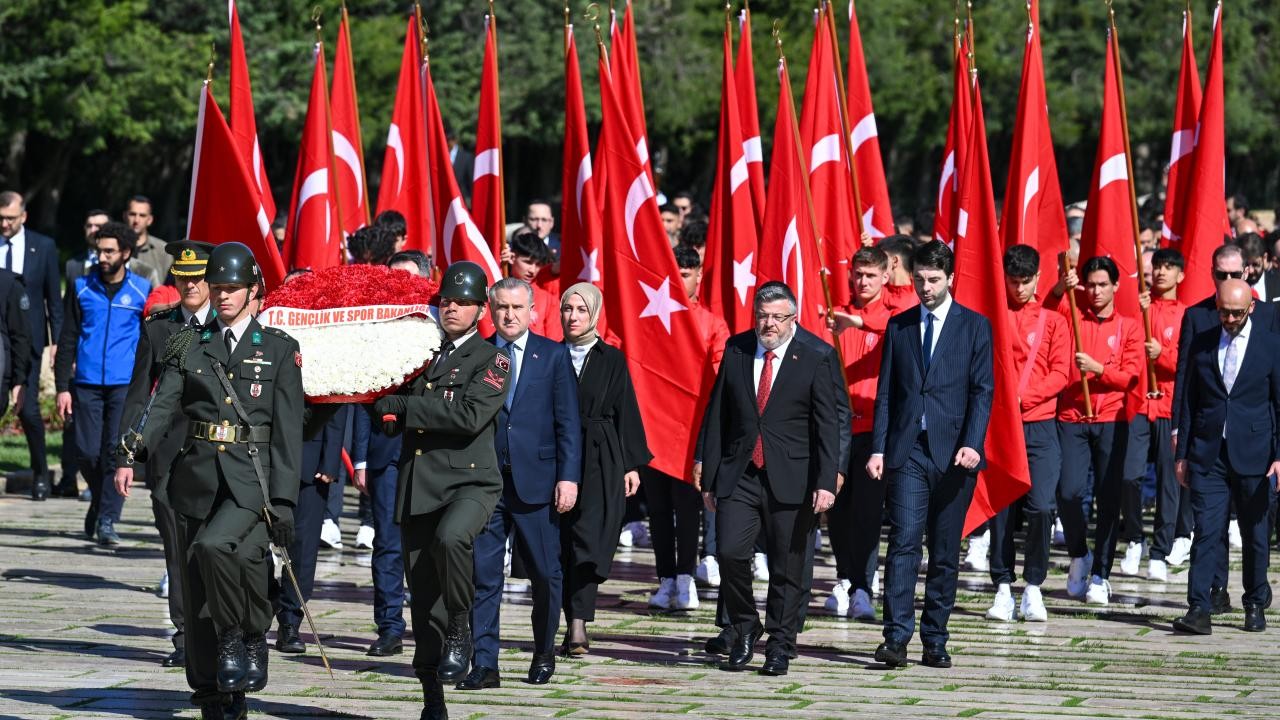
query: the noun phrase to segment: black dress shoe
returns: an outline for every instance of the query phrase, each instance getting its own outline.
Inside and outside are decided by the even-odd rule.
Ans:
[[[945,645],[940,644],[938,645],[925,646],[922,653],[922,664],[929,667],[940,668],[948,668],[952,667],[952,659],[946,649]]]
[[[783,676],[788,674],[789,666],[789,657],[787,653],[783,651],[767,651],[765,661],[759,672],[761,675],[772,676]]]
[[[448,720],[448,713],[442,684],[437,679],[425,680],[420,679],[423,687],[424,707],[420,716],[420,720]]]
[[[218,666],[216,676],[217,690],[224,693],[241,692],[246,689],[248,678],[248,663],[243,634],[239,627],[225,630],[219,634],[218,647]]]
[[[230,702],[223,706],[223,720],[245,720],[247,717],[247,700],[243,692],[236,692],[231,695]]]
[[[74,474],[68,475],[64,473],[62,478],[53,488],[51,492],[52,496],[58,498],[77,498],[80,493],[75,478]]]
[[[462,680],[456,684],[455,689],[464,691],[496,688],[500,688],[500,672],[495,669],[477,666]]]
[[[33,501],[45,501],[49,496],[51,489],[47,474],[38,473],[33,476],[33,480],[31,494]]]
[[[276,650],[285,654],[300,654],[305,653],[306,647],[305,643],[301,640],[297,626],[281,623],[277,631],[277,636],[275,645]]]
[[[754,647],[763,632],[763,627],[758,624],[749,632],[744,634],[739,632],[730,649],[729,656],[727,660],[719,665],[720,670],[736,672],[745,670],[754,657]]]
[[[1232,607],[1229,593],[1226,588],[1213,588],[1210,595],[1211,605],[1211,614],[1216,615],[1231,612]]]
[[[1266,621],[1263,606],[1259,605],[1245,605],[1245,614],[1243,630],[1251,632],[1263,632],[1266,628]]]
[[[470,664],[473,650],[469,613],[461,612],[450,616],[446,634],[444,651],[437,668],[437,676],[441,682],[455,682],[464,676]]]
[[[114,521],[104,518],[99,520],[96,534],[97,538],[97,542],[100,546],[109,547],[119,546],[121,538],[114,528]]]
[[[163,667],[185,667],[186,663],[185,650],[183,647],[178,647],[164,659],[161,663]]]
[[[903,667],[908,665],[905,645],[883,642],[877,648],[874,654],[874,659],[878,662],[892,668]]]
[[[1181,633],[1204,635],[1212,635],[1212,626],[1210,614],[1200,607],[1194,607],[1189,610],[1185,616],[1176,619],[1172,622],[1172,626],[1175,631]]]
[[[247,659],[247,678],[245,692],[258,692],[266,687],[268,679],[268,646],[264,633],[246,634],[244,641]]]
[[[366,654],[369,656],[379,657],[383,657],[401,654],[403,651],[403,642],[401,636],[389,633],[381,633],[376,640],[370,645]]]
[[[736,638],[737,632],[731,627],[727,627],[722,629],[718,635],[707,640],[704,647],[705,654],[713,655],[726,655],[729,653],[732,643]]]
[[[528,673],[527,680],[529,684],[539,685],[543,685],[548,683],[554,674],[556,665],[555,660],[555,656],[553,652],[535,653],[532,660]]]

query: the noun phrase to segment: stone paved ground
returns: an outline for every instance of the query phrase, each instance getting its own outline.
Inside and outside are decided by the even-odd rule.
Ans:
[[[1115,579],[1119,602],[1099,614],[1064,596],[1065,558],[1055,551],[1055,571],[1046,587],[1052,617],[1047,625],[995,624],[982,619],[991,592],[984,576],[967,572],[952,624],[955,668],[944,671],[914,665],[895,672],[876,666],[870,655],[879,639],[879,627],[825,616],[817,596],[793,671],[783,679],[719,672],[699,648],[710,632],[713,598],[688,615],[653,615],[645,607],[653,563],[647,549],[621,553],[617,578],[606,586],[590,656],[562,663],[551,685],[536,688],[522,683],[530,647],[526,596],[512,596],[504,621],[503,688],[481,693],[449,692],[452,717],[654,718],[680,715],[721,718],[844,718],[857,711],[872,717],[1112,717],[1133,718],[1280,717],[1280,689],[1274,679],[1280,660],[1280,629],[1256,636],[1239,630],[1240,612],[1223,617],[1211,638],[1174,637],[1168,621],[1182,611],[1186,571],[1180,568],[1164,586],[1133,578]],[[20,496],[0,496],[0,718],[192,718],[183,671],[162,669],[158,662],[168,650],[166,604],[152,594],[163,568],[145,489],[129,501],[121,530],[126,542],[114,552],[87,543],[79,531],[85,505],[71,499],[35,504]],[[362,654],[372,636],[368,554],[348,551],[323,555],[313,605],[338,677],[330,682],[315,657],[285,658],[273,653],[269,689],[252,700],[253,717],[417,718],[420,694],[405,655],[380,662]],[[820,562],[818,587],[828,588],[834,568]],[[1233,556],[1233,580],[1238,582],[1238,556]]]

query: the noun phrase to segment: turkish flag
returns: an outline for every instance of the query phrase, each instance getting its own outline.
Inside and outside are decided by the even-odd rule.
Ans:
[[[966,163],[960,185],[960,205],[968,210],[964,234],[957,237],[955,245],[955,269],[954,290],[956,302],[986,317],[991,324],[994,394],[983,454],[987,465],[979,474],[973,498],[968,509],[963,534],[967,534],[1030,490],[1030,478],[1017,388],[1019,376],[1013,353],[1017,329],[1012,324],[1006,301],[1001,241],[998,232],[980,89],[974,80],[973,120]]]
[[[850,0],[849,5],[850,36],[847,69],[847,96],[851,138],[850,143],[863,214],[862,228],[875,239],[894,234],[896,230],[878,138],[878,132],[855,4]]]
[[[187,223],[187,239],[216,244],[232,241],[242,242],[251,249],[261,269],[268,291],[282,283],[285,271],[270,230],[270,221],[263,208],[259,188],[238,151],[237,141],[217,105],[206,82],[200,95],[192,168],[192,176]]]
[[[253,98],[245,50],[235,0],[228,0],[230,36],[229,104],[232,134],[236,142],[235,148],[249,170],[259,192],[264,213],[270,222],[274,220],[277,210],[272,194],[269,180],[262,159],[257,133]]]
[[[934,238],[950,245],[954,243],[955,237],[962,234],[959,195],[959,181],[969,147],[970,129],[972,122],[972,95],[968,61],[969,41],[967,36],[962,40],[957,37],[954,49],[953,97],[940,177],[934,223]]]
[[[597,185],[593,170],[580,69],[572,25],[565,25],[565,125],[562,161],[560,286],[565,289],[578,282],[589,282],[604,290],[601,268],[603,249],[603,220],[598,202]],[[603,337],[606,333],[603,311],[597,323],[597,330]]]
[[[284,249],[286,267],[317,270],[341,264],[343,247],[331,161],[333,157],[323,45],[318,42],[315,46],[313,78],[293,185]]]
[[[1121,314],[1132,318],[1142,316],[1138,303],[1137,264],[1135,252],[1132,201],[1130,193],[1129,162],[1125,150],[1116,49],[1113,35],[1108,31],[1101,127],[1080,244],[1080,266],[1094,256],[1109,256],[1120,270],[1119,286],[1115,297],[1116,307]]]
[[[1189,305],[1217,292],[1212,277],[1212,253],[1222,244],[1228,225],[1225,204],[1225,146],[1223,45],[1221,18],[1221,3],[1214,13],[1214,32],[1198,125],[1198,136],[1181,219],[1184,232],[1181,249],[1186,260],[1185,278],[1178,291],[1179,299]]]
[[[799,323],[808,330],[827,338],[830,334],[825,321],[827,309],[821,282],[821,264],[807,204],[805,184],[809,178],[800,148],[797,144],[797,130],[794,120],[794,103],[785,61],[781,60],[778,67],[780,86],[778,107],[774,131],[765,219],[757,262],[758,283],[779,281],[788,285],[797,298]]]
[[[635,22],[631,0],[626,0],[622,23],[617,22],[616,12],[612,10],[610,71],[613,84],[635,143],[635,152],[644,166],[652,184],[653,178],[647,139],[647,127],[637,46],[634,26]]]
[[[845,144],[842,140],[843,127],[832,38],[822,9],[816,16],[816,25],[800,117],[801,146],[809,158],[809,183],[811,188],[818,235],[821,239],[822,264],[829,272],[830,289],[833,303],[838,306],[849,303],[848,260],[860,245],[854,207],[851,168],[847,160]],[[770,221],[766,211],[766,225]]]
[[[999,230],[1003,250],[1015,244],[1025,244],[1038,249],[1042,259],[1038,297],[1045,298],[1058,279],[1057,264],[1058,253],[1067,251],[1069,242],[1048,113],[1040,35],[1038,0],[1032,0],[1030,7],[1031,18],[1028,27],[1005,199]]]
[[[435,254],[437,264],[445,268],[455,262],[466,260],[474,262],[485,269],[490,285],[503,277],[496,260],[482,232],[472,218],[461,193],[451,164],[448,145],[429,64],[423,64],[423,72],[428,171],[430,190],[429,200],[435,227],[439,229]]]
[[[422,99],[420,42],[416,17],[411,14],[408,21],[393,113],[387,137],[377,206],[379,211],[396,210],[406,218],[406,248],[429,252],[434,248],[434,226],[428,200],[430,189],[427,166],[424,107]]]
[[[711,360],[688,305],[674,257],[664,231],[649,176],[635,152],[636,144],[619,96],[621,89],[613,87],[606,58],[602,54],[599,64],[603,116],[599,150],[608,156],[605,165],[610,176],[605,190],[605,264],[609,282],[604,285],[605,305],[610,311],[610,328],[621,340],[645,426],[663,439],[653,445],[654,456],[651,467],[676,478],[688,478],[705,390],[710,390]]]
[[[363,146],[351,48],[348,16],[344,5],[342,12],[335,55],[334,74],[330,96],[332,119],[332,138],[337,186],[338,214],[343,232],[349,235],[370,222],[364,167]]]
[[[1190,199],[1188,195],[1202,98],[1202,91],[1194,49],[1190,7],[1184,10],[1183,31],[1183,43],[1167,177],[1164,217],[1162,229],[1162,244],[1180,247],[1184,234],[1183,218],[1184,210]]]
[[[763,217],[766,200],[762,148],[751,35],[750,12],[748,8],[744,8],[739,15],[740,36],[735,71],[735,79],[738,95],[737,99],[741,119],[744,153],[746,158],[748,178],[758,235],[763,225]]]
[[[503,181],[502,147],[496,24],[492,15],[485,15],[485,41],[480,90],[478,126],[475,153],[471,211],[482,234],[488,241],[490,252],[496,257],[500,256],[505,240],[505,207]]]
[[[755,213],[750,188],[734,72],[730,26],[726,19],[723,41],[722,88],[716,170],[712,194],[700,293],[702,302],[711,312],[724,319],[733,334],[753,328],[753,293],[755,285],[754,263],[758,242]]]

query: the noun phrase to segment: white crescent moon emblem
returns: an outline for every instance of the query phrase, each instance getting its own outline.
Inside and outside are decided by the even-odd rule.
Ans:
[[[332,132],[332,137],[335,156],[341,160],[347,165],[355,179],[356,188],[357,208],[362,207],[364,203],[364,191],[360,160],[355,148],[347,138],[336,130]]]
[[[328,198],[328,171],[324,167],[314,171],[307,176],[299,192],[295,224],[297,223],[307,202],[314,197],[325,197],[325,211],[326,223],[325,236],[326,242],[330,236],[332,215],[329,211]]]
[[[387,141],[387,146],[395,152],[397,174],[396,195],[399,196],[403,183],[404,165],[404,149],[403,144],[398,126],[393,122],[389,129]]]

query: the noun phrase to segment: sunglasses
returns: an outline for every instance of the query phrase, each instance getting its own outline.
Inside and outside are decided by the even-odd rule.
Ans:
[[[1221,271],[1215,270],[1212,272],[1214,279],[1221,282],[1230,279],[1241,279],[1245,276],[1243,271]]]

